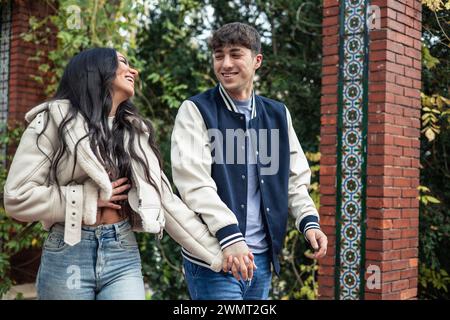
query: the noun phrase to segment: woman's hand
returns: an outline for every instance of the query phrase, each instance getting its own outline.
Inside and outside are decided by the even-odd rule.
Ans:
[[[126,194],[120,194],[132,187],[131,186],[130,184],[125,184],[128,180],[126,177],[124,178],[119,178],[119,179],[112,182],[112,197],[107,201],[106,201],[99,199],[98,198],[97,206],[99,211],[101,207],[102,208],[110,208],[118,210],[122,209],[121,208],[121,206],[113,202],[118,201],[120,201],[128,199],[128,195]]]
[[[223,251],[223,272],[227,272],[231,269],[233,275],[238,281],[242,278],[244,281],[251,280],[253,277],[254,269],[257,268],[254,262],[254,257],[247,245],[244,241],[239,241],[227,247]]]

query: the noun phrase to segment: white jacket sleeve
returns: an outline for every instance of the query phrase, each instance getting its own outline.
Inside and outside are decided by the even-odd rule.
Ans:
[[[177,196],[173,193],[170,182],[160,168],[158,159],[152,149],[148,144],[148,132],[139,137],[140,144],[136,138],[135,143],[136,150],[139,154],[141,145],[143,153],[142,156],[147,158],[148,166],[152,179],[155,184],[156,188],[140,179],[145,177],[144,167],[138,165],[134,166],[134,177],[139,186],[139,195],[133,195],[132,191],[129,192],[129,202],[135,212],[141,211],[140,215],[143,222],[146,220],[148,226],[152,220],[147,220],[147,216],[151,215],[155,210],[164,214],[158,214],[158,220],[173,240],[174,240],[192,255],[201,260],[209,265],[211,269],[217,272],[221,270],[222,264],[222,253],[217,239],[211,235],[207,227],[195,212],[188,208],[184,202]],[[132,205],[138,203],[138,201],[142,204],[138,207]],[[127,140],[126,144],[129,144],[129,140]],[[145,207],[145,210],[140,207]]]
[[[298,230],[304,234],[307,230],[315,228],[320,230],[319,221],[319,215],[312,199],[309,194],[308,190],[310,183],[311,171],[292,124],[291,116],[288,109],[286,107],[290,152],[289,188],[288,193],[288,206],[290,214],[295,218]]]
[[[8,173],[7,179],[4,188],[4,204],[7,214],[20,221],[29,222],[43,220],[50,227],[53,223],[65,221],[68,216],[74,228],[80,228],[83,216],[90,212],[95,221],[97,206],[97,187],[90,179],[80,185],[74,184],[59,187],[61,192],[60,198],[57,186],[53,184],[47,185],[47,178],[50,167],[49,157],[53,155],[55,142],[49,140],[45,133],[39,137],[39,148],[36,143],[38,134],[43,130],[43,113],[37,116],[29,125],[22,136]]]
[[[210,143],[206,126],[198,109],[194,103],[190,101],[184,101],[179,110],[175,122],[171,142],[171,153],[172,173],[175,184],[183,200],[189,208],[198,213],[207,225],[211,233],[218,238],[220,244],[222,249],[236,242],[245,240],[244,239],[239,229],[237,219],[235,215],[220,198],[217,192],[217,187],[215,182],[211,176],[211,170],[212,160]]]
[[[207,227],[200,219],[197,214],[188,208],[182,200],[173,193],[170,183],[164,173],[161,174],[162,204],[165,214],[165,229],[172,238],[184,248],[188,250],[193,255],[210,264],[210,268],[217,272],[221,270],[222,266],[222,251],[216,238],[212,236]]]

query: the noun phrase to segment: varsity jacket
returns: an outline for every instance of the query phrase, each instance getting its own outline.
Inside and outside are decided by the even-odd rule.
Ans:
[[[310,183],[311,173],[308,163],[292,125],[290,113],[284,104],[258,95],[252,94],[252,116],[247,129],[244,115],[239,113],[229,95],[220,84],[214,88],[188,99],[182,103],[177,115],[172,136],[172,146],[171,151],[173,179],[183,201],[200,216],[212,234],[218,238],[222,249],[234,243],[245,239],[246,224],[247,178],[247,137],[254,135],[256,149],[249,152],[255,152],[261,201],[261,210],[266,234],[270,247],[270,253],[275,272],[279,273],[279,255],[281,251],[286,231],[288,212],[295,218],[296,227],[304,234],[308,230],[314,228],[319,229],[319,215],[308,191]],[[189,251],[184,249],[185,258],[189,259]]]

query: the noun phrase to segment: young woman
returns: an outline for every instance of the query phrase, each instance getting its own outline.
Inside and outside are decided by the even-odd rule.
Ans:
[[[42,221],[44,229],[51,231],[45,241],[37,281],[37,291],[39,299],[145,299],[139,251],[133,231],[142,231],[162,235],[163,228],[195,258],[206,263],[213,271],[219,271],[230,260],[224,260],[218,241],[213,237],[197,215],[186,207],[180,199],[173,194],[168,181],[161,169],[161,158],[155,142],[155,135],[151,123],[140,116],[137,109],[129,100],[134,94],[134,85],[138,72],[131,67],[123,55],[110,48],[94,48],[82,52],[72,58],[65,70],[54,98],[34,108],[25,115],[29,125],[23,135],[10,168],[4,191],[4,203],[6,211],[19,221]]]

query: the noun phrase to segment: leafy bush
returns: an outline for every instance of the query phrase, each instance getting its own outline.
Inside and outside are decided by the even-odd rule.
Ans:
[[[0,193],[1,197],[0,216],[0,297],[8,291],[12,285],[15,285],[15,279],[12,279],[11,274],[13,268],[18,267],[10,264],[11,257],[25,249],[34,248],[39,248],[42,244],[44,239],[45,233],[39,224],[30,224],[20,223],[14,220],[5,213],[3,202],[3,190],[7,174],[7,167],[3,165],[0,168]],[[17,126],[14,128],[0,130],[0,149],[18,143],[23,130],[23,126]],[[4,159],[0,159],[3,164],[6,164],[11,160],[11,155]]]
[[[443,1],[423,1],[423,39],[422,62],[423,66],[422,79],[422,129],[420,158],[422,167],[420,180],[422,185],[420,198],[419,241],[419,258],[420,262],[419,275],[419,298],[426,299],[449,299],[448,287],[449,283],[448,273],[450,269],[450,260],[449,255],[450,243],[449,239],[450,229],[450,172],[449,150],[450,142],[450,105],[448,81],[450,77],[450,39],[442,28],[450,13],[450,1],[445,1],[445,7]]]

